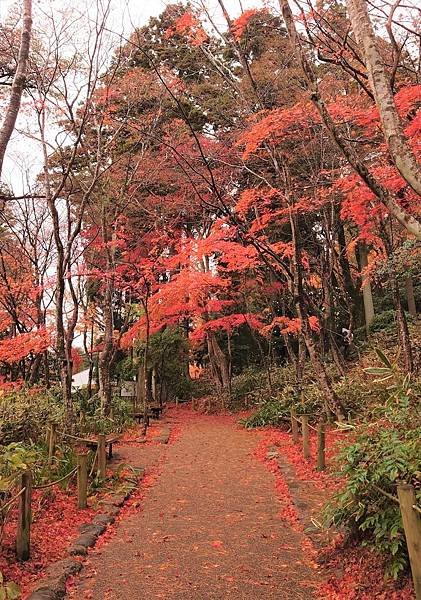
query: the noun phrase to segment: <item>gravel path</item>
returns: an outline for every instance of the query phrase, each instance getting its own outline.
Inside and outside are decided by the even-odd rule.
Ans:
[[[237,427],[233,418],[196,415],[181,409],[170,414],[180,422],[181,432],[175,442],[167,446],[142,448],[143,458],[149,456],[147,468],[154,470],[153,462],[161,464],[159,476],[153,486],[148,489],[138,508],[130,511],[115,527],[115,534],[90,555],[83,573],[69,592],[69,597],[75,600],[90,598],[94,600],[222,600],[226,599],[269,600],[312,599],[311,583],[317,576],[301,550],[302,534],[293,530],[279,516],[280,506],[276,498],[273,475],[252,455],[259,440],[259,433],[251,433]],[[142,456],[135,456],[133,460],[142,460]]]

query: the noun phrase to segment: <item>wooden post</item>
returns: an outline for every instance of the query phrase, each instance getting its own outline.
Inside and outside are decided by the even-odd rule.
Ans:
[[[21,490],[24,490],[19,499],[19,508],[18,523],[16,543],[16,550],[17,556],[20,561],[27,561],[30,557],[30,544],[31,512],[32,475],[29,469],[21,475]]]
[[[55,455],[56,441],[56,424],[51,422],[49,430],[48,447],[48,466],[50,467],[52,463],[53,459]]]
[[[298,421],[297,421],[295,408],[291,408],[290,415],[291,413],[291,426],[293,442],[295,444],[297,444],[299,440]]]
[[[98,439],[98,474],[100,478],[105,479],[106,475],[106,438],[105,434],[99,434]]]
[[[77,455],[77,478],[78,500],[78,508],[83,509],[87,508],[87,486],[88,482],[87,461],[88,454],[84,451],[80,451]]]
[[[311,452],[310,454],[309,432],[308,422],[309,418],[308,415],[301,415],[302,431],[303,453],[305,459],[306,459],[310,458]]]
[[[410,562],[416,597],[417,600],[421,600],[421,522],[420,515],[412,507],[416,504],[416,500],[413,486],[408,484],[399,484],[397,489],[400,507]]]
[[[317,425],[317,470],[320,471],[324,470],[326,465],[325,460],[325,426],[324,421],[320,420]]]

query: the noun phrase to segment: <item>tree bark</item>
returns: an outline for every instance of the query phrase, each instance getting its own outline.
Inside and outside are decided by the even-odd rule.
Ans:
[[[19,111],[27,74],[32,28],[32,0],[23,0],[23,23],[15,76],[12,84],[11,93],[9,101],[2,126],[0,130],[0,178],[2,171],[3,163],[6,149],[14,129]]]
[[[392,275],[391,281],[394,301],[395,305],[397,323],[400,343],[401,348],[403,353],[405,370],[409,373],[412,373],[414,369],[412,350],[408,326],[404,310],[401,301],[398,281],[395,275]]]
[[[221,348],[213,331],[209,331],[207,337],[208,351],[215,379],[222,392],[226,392],[230,393],[231,384],[229,372],[229,365],[228,360]]]
[[[347,7],[353,30],[358,43],[363,49],[366,67],[369,80],[379,112],[381,124],[390,154],[398,170],[404,179],[412,188],[415,192],[421,195],[421,167],[418,163],[410,145],[404,134],[401,120],[396,107],[392,90],[385,69],[382,57],[379,51],[375,33],[368,13],[366,0],[347,0]]]
[[[362,286],[363,299],[364,307],[365,319],[365,323],[367,335],[369,335],[370,326],[374,318],[375,313],[374,308],[372,292],[370,281],[365,280]],[[365,244],[361,244],[359,249],[360,265],[362,270],[368,265],[367,250]]]
[[[408,311],[413,318],[417,318],[417,310],[414,292],[413,282],[412,277],[407,277],[405,283],[407,299]]]
[[[107,275],[106,287],[103,302],[104,333],[103,348],[99,355],[99,368],[100,388],[99,390],[101,402],[101,407],[103,414],[108,415],[110,411],[112,402],[111,381],[111,371],[113,351],[114,347],[113,342],[113,334],[114,328],[113,323],[112,300],[113,284],[109,272]]]
[[[294,253],[292,258],[293,274],[293,285],[294,303],[296,307],[297,315],[301,323],[301,332],[307,348],[312,366],[326,401],[329,407],[337,416],[338,420],[342,420],[345,415],[345,409],[334,390],[330,379],[322,362],[319,357],[319,352],[313,339],[313,335],[309,324],[302,282],[301,261],[301,252],[298,227],[296,225],[296,217],[291,216],[290,220]]]

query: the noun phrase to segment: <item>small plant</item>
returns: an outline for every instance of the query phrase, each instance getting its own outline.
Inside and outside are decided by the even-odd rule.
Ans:
[[[6,491],[10,486],[12,480],[18,473],[25,470],[30,466],[35,463],[37,456],[35,450],[26,448],[20,443],[11,443],[1,449],[0,456],[0,491]]]
[[[21,595],[20,588],[16,583],[12,582],[5,582],[3,575],[0,570],[0,600],[17,600]]]

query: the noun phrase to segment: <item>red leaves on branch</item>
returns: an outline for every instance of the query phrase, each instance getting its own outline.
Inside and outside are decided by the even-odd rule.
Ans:
[[[259,329],[261,334],[267,336],[272,333],[273,329],[277,327],[282,335],[292,334],[293,335],[298,335],[301,331],[301,320],[298,318],[289,318],[284,316],[274,317],[271,323]],[[320,333],[320,324],[318,318],[315,316],[309,316],[308,321],[311,329],[316,333]]]
[[[42,353],[50,347],[51,343],[51,335],[48,329],[44,327],[27,333],[23,333],[9,339],[0,340],[0,361],[10,364],[18,362],[30,354],[38,354]]]
[[[232,27],[232,32],[235,38],[238,40],[241,38],[247,27],[251,19],[256,15],[265,11],[255,8],[246,10],[233,22]]]
[[[254,314],[242,314],[231,314],[223,317],[217,318],[205,323],[201,327],[197,327],[191,336],[192,341],[204,339],[206,332],[221,330],[231,334],[233,330],[243,325],[246,325],[252,329],[259,330],[263,327],[263,322]]]
[[[175,23],[172,27],[168,28],[165,34],[167,39],[169,39],[175,35],[179,34],[186,37],[188,41],[193,46],[199,46],[207,40],[208,36],[201,25],[197,17],[187,10]]]

